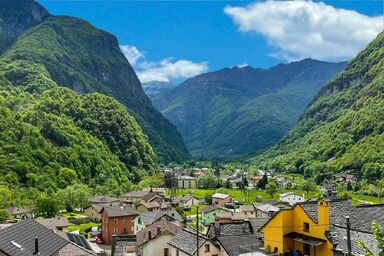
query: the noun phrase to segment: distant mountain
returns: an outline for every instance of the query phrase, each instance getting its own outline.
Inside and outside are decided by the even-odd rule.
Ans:
[[[24,3],[17,13],[21,17],[16,25],[13,25],[13,12],[7,14],[7,9],[1,9],[4,24],[11,24],[4,27],[9,30],[13,28],[20,32],[25,28],[37,24],[22,34],[3,55],[3,59],[15,62],[20,61],[42,64],[56,84],[67,87],[79,93],[99,92],[113,97],[126,106],[129,111],[136,119],[147,136],[159,159],[164,162],[181,161],[188,158],[189,154],[180,135],[174,126],[155,109],[142,89],[141,84],[131,66],[120,50],[118,42],[115,36],[100,30],[83,20],[66,16],[50,16],[42,7],[31,0],[17,0],[16,3]],[[9,42],[14,41],[14,34],[2,31],[3,34],[12,34],[9,38]],[[12,5],[13,0],[5,0],[5,5]],[[12,44],[8,43],[3,46]]]
[[[142,84],[143,89],[147,96],[151,98],[157,94],[163,92],[167,91],[177,86],[177,85],[171,82],[165,82],[155,81],[151,81],[153,82],[143,83]]]
[[[279,171],[284,171],[304,173],[308,176],[345,171],[353,171],[357,174],[362,175],[370,181],[374,181],[384,178],[384,98],[384,33],[382,33],[349,63],[345,70],[335,76],[317,95],[305,112],[296,126],[283,138],[281,142],[256,156],[253,160],[258,166],[274,168]]]
[[[318,61],[310,59],[306,59],[301,61],[278,65],[268,69],[259,69],[248,66],[241,68],[237,67],[227,68],[214,72],[199,75],[186,81],[174,89],[158,94],[151,99],[153,103],[180,131],[187,146],[193,155],[209,157],[233,156],[251,153],[265,148],[275,143],[291,129],[305,109],[307,105],[326,81],[345,67],[346,63],[331,63]]]

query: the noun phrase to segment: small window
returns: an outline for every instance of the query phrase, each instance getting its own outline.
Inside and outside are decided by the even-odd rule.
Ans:
[[[176,256],[179,256],[179,250],[176,251]]]
[[[305,222],[304,221],[303,227],[303,231],[309,232],[309,223]]]
[[[118,219],[116,217],[114,220],[114,224],[117,224],[118,223]]]
[[[126,222],[126,218],[124,218],[123,221],[124,225]]]
[[[169,256],[169,249],[168,248],[164,248],[164,256]]]
[[[210,252],[210,246],[211,245],[207,244],[205,246],[205,252]]]
[[[113,234],[117,234],[117,228],[114,228],[114,230]]]

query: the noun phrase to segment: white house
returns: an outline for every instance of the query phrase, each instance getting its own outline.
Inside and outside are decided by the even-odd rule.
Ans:
[[[288,204],[293,205],[297,203],[303,202],[305,201],[304,194],[302,196],[298,195],[293,192],[285,192],[287,193],[280,194],[280,201],[290,203]]]

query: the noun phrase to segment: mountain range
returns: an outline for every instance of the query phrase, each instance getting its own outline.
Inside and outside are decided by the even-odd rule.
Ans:
[[[345,70],[341,72],[331,79],[326,86],[321,89],[293,129],[277,144],[253,158],[253,162],[260,167],[273,168],[281,172],[292,172],[303,173],[308,177],[315,176],[322,178],[336,172],[344,172],[348,171],[365,178],[370,182],[384,178],[384,97],[384,31],[362,51],[352,60],[348,64]]]
[[[329,79],[343,69],[347,63],[332,63],[306,59],[301,61],[278,65],[267,69],[253,68],[249,66],[226,68],[213,72],[202,74],[187,80],[178,86],[155,95],[151,98],[154,105],[178,128],[188,148],[193,155],[201,157],[221,157],[236,156],[253,153],[274,144],[286,134],[295,124],[313,97],[325,84]]]

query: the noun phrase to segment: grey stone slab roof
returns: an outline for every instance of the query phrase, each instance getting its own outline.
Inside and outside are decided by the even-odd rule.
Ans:
[[[95,253],[84,249],[78,246],[71,242],[70,242],[58,251],[58,256],[91,256],[96,255]]]
[[[196,230],[195,230],[188,228],[184,228],[184,229],[176,234],[171,241],[168,242],[169,245],[182,251],[189,255],[193,255],[196,252],[197,248]],[[199,237],[199,248],[208,240],[204,235],[200,234]]]
[[[107,203],[118,202],[119,200],[120,199],[116,198],[106,195],[96,195],[98,196],[94,196],[89,199],[89,203],[92,204],[103,204]]]
[[[253,235],[236,235],[234,236],[222,236],[217,238],[218,241],[227,253],[230,256],[247,255],[259,251],[259,242],[257,238]]]
[[[142,204],[145,208],[150,209],[155,208],[159,208],[162,206],[157,202],[147,202],[149,203],[144,203]]]
[[[231,212],[229,209],[216,205],[210,205],[206,207],[201,211],[204,213],[208,213],[216,210],[220,210],[219,209],[224,211]]]
[[[254,232],[258,232],[261,227],[265,225],[264,224],[271,218],[252,218],[254,219],[250,219],[249,221],[254,231]]]
[[[68,227],[69,225],[68,220],[64,217],[58,217],[56,218],[50,218],[38,220],[37,221],[41,224],[50,229],[61,228]]]
[[[141,197],[145,196],[151,192],[148,191],[144,191],[139,190],[135,191],[132,191],[125,194],[121,195],[121,197],[128,198],[143,198]]]
[[[55,254],[62,248],[70,243],[58,235],[57,235],[51,230],[36,221],[31,219],[32,220],[26,220],[14,225],[0,231],[0,251],[5,253],[5,255],[18,256],[32,256],[34,252],[35,244],[35,237],[38,237],[39,244],[39,248],[40,256],[50,256]]]
[[[153,224],[146,228],[140,231],[136,234],[137,240],[137,245],[140,246],[151,240],[156,238],[157,236],[162,234],[165,233],[174,235],[178,233],[182,228],[181,226],[171,222],[164,220],[160,220],[153,223]],[[149,235],[149,231],[150,233],[152,235]]]
[[[139,213],[137,210],[127,206],[104,206],[103,209],[104,212],[105,210],[108,216],[109,217],[113,217],[128,216],[132,216],[139,215]]]
[[[377,247],[377,243],[374,238],[373,234],[351,230],[351,237],[352,255],[365,255],[365,253],[362,249],[358,244],[359,240],[363,241],[367,246],[375,255],[379,255],[379,250]],[[332,233],[331,231],[327,236],[331,236],[334,246],[335,250],[343,253],[347,253],[347,235],[346,228],[335,225],[332,229]]]
[[[177,211],[173,210],[169,210],[165,211],[160,211],[148,212],[140,213],[140,216],[146,226],[148,226],[152,224],[154,222],[160,219],[164,216],[167,216],[169,219],[178,221],[179,223],[183,222],[183,218],[181,216]]]
[[[25,214],[29,212],[27,209],[18,207],[10,207],[6,209],[11,215],[16,215]]]

